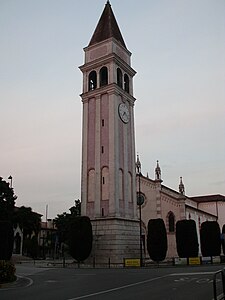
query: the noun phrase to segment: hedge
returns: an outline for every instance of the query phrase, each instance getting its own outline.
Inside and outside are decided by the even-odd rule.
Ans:
[[[68,243],[70,255],[79,262],[84,260],[88,258],[91,252],[92,248],[92,242],[93,238],[92,231],[92,226],[89,218],[84,216],[80,217],[76,217],[72,220],[71,220],[69,229],[68,238]]]
[[[198,256],[199,249],[197,233],[196,226],[196,224],[194,220],[181,220],[176,222],[176,238],[177,252],[179,257],[182,258],[194,257]]]
[[[14,233],[12,224],[8,221],[0,221],[0,260],[10,260],[11,256],[12,256],[14,239]]]
[[[201,246],[201,251],[203,256],[219,256],[221,253],[221,236],[219,224],[215,221],[206,221],[201,224],[200,234]]]
[[[148,224],[147,247],[149,255],[152,260],[157,262],[162,261],[165,259],[167,251],[168,246],[167,245],[167,235],[165,225],[163,219],[159,218],[157,219],[150,219],[148,223]]]
[[[0,283],[12,282],[12,281],[16,280],[16,278],[15,273],[16,269],[13,263],[9,261],[1,260],[0,261]]]
[[[222,237],[221,241],[222,243],[223,253],[225,256],[225,223],[222,228]]]

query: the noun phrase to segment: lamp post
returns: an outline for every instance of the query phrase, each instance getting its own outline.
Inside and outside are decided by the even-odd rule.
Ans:
[[[139,220],[140,238],[140,266],[142,267],[143,258],[142,257],[142,227],[141,210],[141,205],[143,204],[144,200],[142,195],[141,194],[141,185],[140,181],[141,175],[141,165],[138,154],[137,156],[137,159],[136,166],[138,177],[138,189],[137,204],[139,207]]]

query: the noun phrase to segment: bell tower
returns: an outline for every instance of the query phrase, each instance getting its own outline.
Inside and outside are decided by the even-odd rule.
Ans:
[[[81,95],[83,106],[82,149],[81,204],[82,215],[88,215],[92,222],[94,240],[93,251],[92,255],[104,259],[110,258],[119,263],[123,257],[133,257],[137,256],[139,244],[136,199],[135,147],[134,124],[134,115],[133,78],[136,72],[131,68],[131,54],[127,48],[108,0],[88,46],[84,48],[85,56],[85,62],[80,68],[83,74],[83,91]]]

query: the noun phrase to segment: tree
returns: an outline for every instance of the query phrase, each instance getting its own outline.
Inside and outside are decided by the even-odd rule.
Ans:
[[[201,251],[203,256],[219,256],[221,252],[221,236],[219,224],[215,221],[206,221],[202,223],[200,231],[201,249]]]
[[[22,206],[18,208],[16,206],[14,213],[13,222],[14,226],[20,225],[19,226],[23,232],[23,253],[34,258],[38,257],[37,256],[38,250],[37,236],[41,228],[41,215],[32,211],[32,208],[23,206]]]
[[[10,260],[10,259],[12,255],[13,249],[14,235],[12,223],[8,221],[0,221],[0,260]]]
[[[183,258],[194,257],[198,256],[198,252],[199,248],[198,241],[196,226],[196,224],[194,220],[181,220],[176,222],[176,236],[177,252],[179,256],[179,257]]]
[[[12,221],[12,217],[13,217],[15,201],[17,198],[14,194],[13,188],[11,188],[7,182],[2,179],[4,178],[0,177],[0,220],[3,221]]]
[[[225,256],[225,223],[222,228],[222,240],[221,238],[222,243],[223,253]]]
[[[70,255],[78,261],[82,261],[86,259],[90,254],[92,247],[92,238],[93,240],[92,231],[92,227],[89,217],[80,217],[81,207],[81,203],[79,199],[75,201],[75,205],[70,208],[70,213],[66,213],[58,214],[54,221],[57,228],[57,232],[59,239],[59,244],[68,244],[69,248]]]
[[[1,176],[0,178],[0,259],[4,260],[8,260],[10,259],[12,255],[14,238],[13,231],[12,221],[16,197],[13,190],[6,181],[5,182]]]
[[[77,216],[81,216],[81,202],[78,198],[76,201],[75,199],[75,205],[73,206],[69,209],[72,215]]]
[[[63,214],[58,214],[56,218],[54,220],[55,226],[56,224],[59,239],[59,243],[67,243],[68,238],[68,234],[70,226],[70,224],[74,218],[81,215],[81,202],[78,198],[78,200],[75,200],[75,205],[70,208],[70,214],[65,212],[61,213]]]
[[[66,243],[68,239],[68,234],[70,223],[71,218],[71,214],[65,212],[61,214],[56,215],[58,216],[54,219],[55,226],[56,225],[58,237],[59,237],[59,243]]]
[[[78,261],[78,262],[83,261],[90,255],[92,247],[92,242],[93,238],[92,231],[92,226],[89,218],[85,216],[81,216],[83,217],[77,217],[72,219],[70,223],[69,233],[68,237],[68,241],[69,251],[72,257]]]
[[[35,235],[37,235],[41,228],[41,215],[32,211],[32,208],[30,207],[21,206],[21,207],[15,209],[13,221],[14,225],[16,225],[18,224],[23,231],[23,236],[26,237],[31,238],[31,236],[34,232]]]
[[[167,251],[168,246],[167,245],[167,235],[165,225],[163,219],[157,218],[159,219],[150,219],[148,223],[148,224],[147,247],[149,255],[152,260],[157,262],[162,261],[165,259]]]

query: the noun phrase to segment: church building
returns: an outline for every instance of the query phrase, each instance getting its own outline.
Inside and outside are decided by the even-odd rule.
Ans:
[[[142,238],[145,257],[148,258],[146,243],[147,243],[147,228],[149,219],[163,218],[166,228],[168,245],[167,258],[177,257],[176,244],[176,221],[184,219],[190,219],[195,220],[199,245],[199,255],[201,255],[200,242],[200,232],[201,224],[206,221],[216,221],[219,223],[221,230],[225,222],[225,196],[221,195],[213,195],[194,197],[188,197],[185,193],[185,188],[182,177],[180,177],[180,182],[178,188],[178,192],[162,184],[163,182],[161,175],[161,169],[157,160],[155,171],[155,179],[150,179],[147,174],[147,177],[140,173],[137,174],[137,194],[139,190],[138,186],[140,186],[140,191],[144,200],[141,210],[142,222]],[[137,161],[140,165],[139,157]],[[140,185],[138,184],[140,179]]]
[[[161,171],[158,161],[155,170],[155,180],[141,174],[140,168],[135,168],[140,165],[140,159],[136,163],[134,125],[134,108],[135,100],[134,95],[133,78],[136,73],[131,64],[131,54],[126,45],[113,12],[108,0],[88,45],[84,50],[85,56],[84,63],[80,68],[83,75],[83,90],[81,95],[83,108],[82,141],[81,207],[81,213],[91,218],[94,239],[93,243],[92,256],[102,262],[106,261],[110,258],[113,263],[121,263],[124,258],[140,258],[140,240],[142,245],[143,257],[148,257],[146,246],[147,228],[148,220],[152,218],[162,218],[166,225],[168,240],[168,257],[176,256],[175,225],[178,220],[194,218],[198,227],[205,220],[219,220],[218,212],[204,201],[205,198],[193,198],[185,196],[184,185],[181,178],[178,192],[167,187],[162,184]],[[143,201],[141,207],[137,205],[137,193],[141,193]],[[219,200],[224,202],[225,197],[220,195]]]

